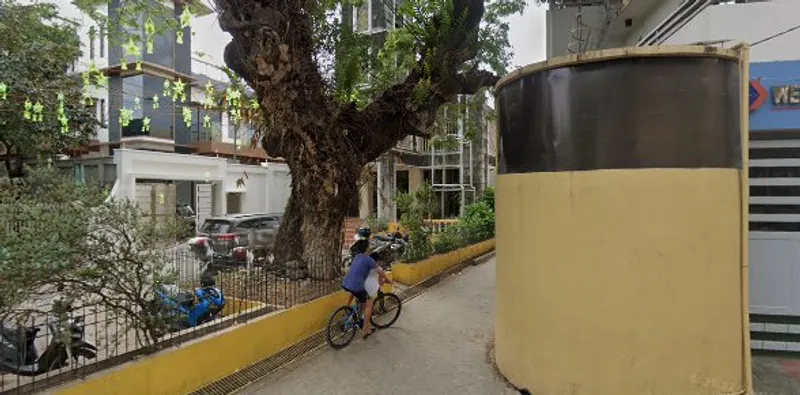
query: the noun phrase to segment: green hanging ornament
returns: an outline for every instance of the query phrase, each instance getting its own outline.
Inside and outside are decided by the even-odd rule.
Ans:
[[[163,86],[163,93],[165,97],[169,97],[171,96],[170,89],[170,80],[166,79],[165,80]]]
[[[179,30],[176,33],[176,43],[181,45],[184,44],[183,35],[184,37],[184,35],[183,31]]]
[[[120,110],[120,123],[122,127],[128,127],[133,117],[133,110],[124,108]]]
[[[148,132],[149,134],[151,119],[148,117],[144,117],[143,120],[143,124],[142,131],[144,132]]]
[[[128,41],[125,45],[124,47],[125,55],[128,56],[134,57],[138,57],[142,54],[140,48],[134,40],[133,36],[130,36]]]
[[[96,84],[100,87],[108,87],[108,77],[103,73],[98,73],[95,78],[96,80]]]
[[[98,73],[98,69],[94,61],[92,61],[89,66],[88,71],[89,75]]]
[[[174,82],[173,87],[173,101],[175,101],[184,102],[186,99],[185,88],[185,84],[182,80],[178,80]]]
[[[206,114],[203,119],[203,122],[204,128],[208,128],[207,129],[211,127],[211,117],[207,114]]]
[[[24,105],[24,109],[23,116],[24,114],[24,119],[28,120],[32,120],[31,112],[33,105],[28,98],[25,102]]]
[[[190,10],[188,4],[184,9],[179,18],[180,23],[180,27],[176,34],[176,42],[179,44],[183,44],[184,30],[191,27],[191,21],[194,16]]]
[[[188,107],[183,107],[182,110],[182,114],[184,122],[185,123],[187,127],[191,127],[192,119],[192,113],[190,108]]]
[[[135,110],[140,110],[141,108],[141,102],[139,97],[135,97],[134,99],[134,103],[133,108]]]
[[[42,113],[43,109],[43,105],[39,102],[37,101],[33,106],[33,122],[43,122],[43,115]]]
[[[160,107],[160,99],[158,95],[154,95],[152,99],[153,103],[152,108],[155,109],[159,109]]]
[[[147,54],[153,54],[153,37],[155,33],[155,26],[151,18],[148,18],[145,24],[146,48]]]
[[[4,82],[0,82],[0,101],[6,101],[7,99],[8,87]]]
[[[258,102],[257,99],[253,98],[250,102],[250,108],[254,110],[256,110],[260,107]]]
[[[213,101],[214,93],[214,89],[213,85],[209,80],[205,86],[205,97],[203,101],[203,106],[207,109],[213,106],[214,104],[214,99]]]
[[[126,71],[128,70],[128,66],[127,61],[126,59],[122,59],[123,63],[121,65],[121,70]]]
[[[135,70],[138,71],[142,71],[143,67],[143,63],[142,60],[137,60],[136,63]]]

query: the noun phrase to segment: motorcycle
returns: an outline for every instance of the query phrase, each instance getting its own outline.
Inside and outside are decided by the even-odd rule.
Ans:
[[[180,292],[175,285],[158,285],[153,287],[153,292],[155,296],[156,308],[166,320],[171,331],[177,331],[197,326],[212,321],[220,315],[226,303],[224,295],[221,289],[215,286],[215,279],[211,276],[206,274],[201,277],[201,285],[192,292]]]
[[[213,320],[220,315],[226,303],[222,290],[216,286],[215,280],[216,268],[213,264],[215,255],[209,239],[204,237],[194,237],[188,243],[191,250],[200,261],[205,264],[201,276],[201,285],[192,292],[182,292],[176,285],[161,284],[153,287],[154,303],[153,309],[155,313],[165,318],[169,326],[170,331],[176,331],[197,326]]]
[[[35,341],[40,330],[39,326],[26,327],[20,326],[13,328],[0,326],[0,372],[9,373],[24,376],[35,376],[65,367],[69,364],[70,359],[77,362],[78,358],[94,359],[97,354],[97,348],[84,339],[85,325],[82,317],[73,317],[61,322],[57,322],[46,325],[50,332],[50,343],[40,356],[36,348]]]
[[[391,264],[402,256],[409,241],[408,236],[397,232],[386,235],[378,235],[372,236],[371,231],[368,227],[362,227],[357,230],[356,238],[350,247],[348,256],[343,257],[342,265],[345,272],[348,270],[354,258],[359,253],[355,248],[356,242],[366,239],[370,241],[370,257],[376,261],[382,268],[386,269],[390,268]]]

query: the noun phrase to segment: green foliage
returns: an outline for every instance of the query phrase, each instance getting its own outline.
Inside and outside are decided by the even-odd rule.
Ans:
[[[52,168],[35,169],[23,180],[0,184],[0,290],[0,318],[50,311],[53,303],[58,302],[90,308],[96,307],[122,318],[137,335],[142,344],[151,344],[169,323],[162,318],[146,313],[151,307],[149,291],[154,284],[173,281],[174,273],[172,263],[164,251],[174,243],[184,224],[169,220],[156,223],[130,201],[105,201],[105,191],[93,186],[78,185]]]
[[[86,143],[93,135],[98,124],[94,117],[94,107],[85,108],[81,95],[80,81],[68,75],[67,71],[80,54],[80,43],[75,24],[60,17],[54,5],[42,4],[23,5],[12,0],[0,0],[0,54],[0,83],[5,84],[7,93],[6,100],[0,99],[0,147],[11,154],[7,157],[7,167],[11,158],[52,154],[74,145]]]
[[[425,220],[430,218],[435,207],[435,195],[430,185],[426,183],[413,193],[401,193],[396,196],[395,201],[398,211],[402,213],[400,223],[409,233],[410,242],[406,249],[404,258],[408,261],[417,261],[429,255],[431,251],[430,236],[430,232],[426,229]]]
[[[388,224],[386,220],[379,218],[375,215],[371,215],[366,218],[366,223],[373,233],[382,232],[388,230]]]
[[[448,227],[434,239],[433,246],[434,253],[444,253],[492,238],[495,234],[494,189],[489,187],[480,198],[477,202],[467,207],[465,213],[460,219],[458,223]]]
[[[482,196],[480,197],[479,202],[483,202],[487,204],[491,209],[493,211],[495,211],[495,188],[490,186],[487,186]]]

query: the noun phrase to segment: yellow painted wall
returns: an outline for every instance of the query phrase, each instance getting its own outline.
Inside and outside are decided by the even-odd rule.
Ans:
[[[742,205],[741,172],[735,169],[642,169],[500,175],[497,187],[496,360],[499,369],[514,385],[540,395],[568,394],[615,395],[675,395],[737,393],[746,387],[750,369],[743,360],[747,354],[742,301]]]
[[[118,395],[171,395],[191,392],[274,354],[302,340],[324,328],[330,315],[337,307],[346,303],[346,293],[338,292],[333,294],[287,310],[255,320],[212,337],[162,352],[122,366],[116,369],[91,376],[85,381],[57,391],[60,395],[83,395],[87,394]]]
[[[444,254],[435,255],[419,262],[413,263],[397,263],[392,265],[393,280],[406,285],[413,285],[432,277],[449,269],[463,262],[483,255],[493,250],[495,245],[495,240],[493,239]]]

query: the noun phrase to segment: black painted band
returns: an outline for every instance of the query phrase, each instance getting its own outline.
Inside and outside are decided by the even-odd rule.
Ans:
[[[499,174],[515,173],[613,169],[658,168],[741,168],[740,102],[739,67],[735,60],[711,57],[676,56],[623,58],[544,70],[526,75],[504,85],[498,90]]]

